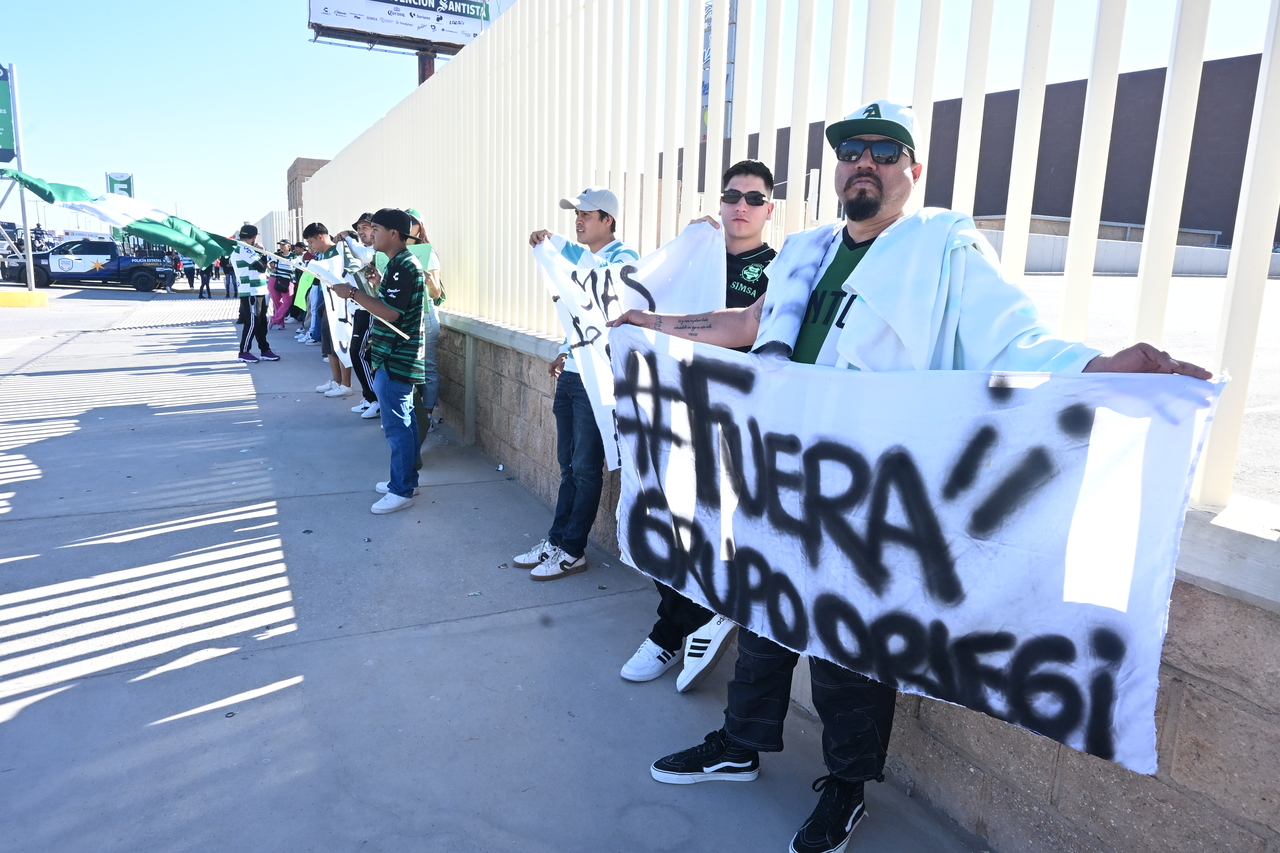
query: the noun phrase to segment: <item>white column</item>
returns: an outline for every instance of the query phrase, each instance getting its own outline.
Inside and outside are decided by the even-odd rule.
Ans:
[[[680,130],[679,87],[682,64],[685,59],[681,50],[680,34],[681,10],[683,5],[677,0],[666,0],[667,28],[666,42],[667,46],[665,107],[663,121],[664,129],[662,199],[660,223],[660,244],[664,244],[678,233],[679,227],[677,223],[679,200],[678,161],[679,135]]]
[[[724,144],[728,24],[730,0],[713,0],[713,10],[710,51],[707,126],[707,158],[703,212],[712,215],[718,210],[718,205],[713,203],[713,195],[719,188],[720,177],[724,170]]]
[[[646,25],[647,2],[643,0],[630,0],[629,62],[626,67],[629,80],[628,113],[630,119],[626,171],[623,220],[618,229],[618,236],[633,246],[640,244],[641,176],[645,136],[649,131],[640,124],[646,116],[644,94],[649,65],[646,61],[646,50],[649,40]]]
[[[832,9],[830,58],[824,119],[824,129],[844,118],[848,68],[848,59],[853,8],[851,3],[835,3]],[[811,187],[810,194],[815,200],[810,217],[822,221],[824,211],[833,216],[838,216],[838,195],[835,191],[834,182],[836,163],[834,150],[824,138],[822,148],[822,163],[817,183]],[[874,0],[868,7],[866,52],[870,54],[872,40],[872,18],[877,4]]]
[[[1280,202],[1280,162],[1275,155],[1280,148],[1280,7],[1280,0],[1272,0],[1260,70],[1227,279],[1227,292],[1212,369],[1216,372],[1228,371],[1233,379],[1222,392],[1202,464],[1203,470],[1194,499],[1205,505],[1225,506],[1229,499],[1236,464],[1246,400],[1257,344],[1258,330]]]
[[[629,4],[626,0],[615,0],[613,7],[613,49],[609,64],[613,68],[612,115],[612,136],[608,167],[609,171],[609,187],[621,198],[624,191],[624,177],[626,146],[631,127],[627,120],[629,106],[626,100],[626,82],[628,61],[627,12]]]
[[[1015,281],[1021,281],[1025,270],[1044,105],[1048,55],[1050,47],[1054,0],[1032,0],[1029,13],[1022,83],[1019,94],[1001,258],[1004,272]]]
[[[686,34],[686,51],[687,57],[686,74],[684,146],[681,201],[679,219],[682,224],[701,215],[698,211],[698,179],[701,138],[701,109],[703,6],[701,0],[687,0],[688,28]]]
[[[751,81],[753,29],[757,0],[738,0],[734,57],[734,75],[733,106],[731,129],[730,165],[747,159],[749,137],[747,120]]]
[[[867,36],[865,44],[861,104],[887,97],[889,93],[895,13],[895,0],[868,0],[867,27]]]
[[[640,246],[643,255],[659,246],[657,229],[659,206],[659,128],[662,120],[659,114],[663,75],[672,75],[671,64],[666,61],[669,45],[662,37],[661,29],[663,8],[666,4],[665,0],[649,0],[648,39],[649,47],[645,55],[647,68],[644,148],[642,162],[642,215],[640,223]]]
[[[808,138],[809,132],[808,105],[811,71],[812,52],[804,48],[815,39],[815,0],[800,0],[796,34],[795,73],[793,87],[785,218],[786,233],[790,234],[803,228],[805,209],[805,183],[807,168]]]
[[[925,164],[920,180],[917,184],[907,205],[907,213],[923,208],[926,184],[929,174],[928,152],[932,123],[935,81],[942,0],[921,0],[912,106],[917,118],[915,139],[917,161]]]
[[[956,162],[951,208],[966,213],[973,213],[985,102],[985,91],[990,45],[994,0],[973,0],[970,23],[965,79],[958,136]]]
[[[595,53],[592,69],[600,77],[591,84],[595,103],[590,110],[596,130],[593,185],[605,185],[608,180],[608,156],[613,130],[609,123],[609,112],[603,103],[608,94],[607,75],[612,62],[603,61],[609,57],[611,8],[610,0],[594,0],[596,7],[597,29],[596,41],[592,48]]]
[[[1138,273],[1139,295],[1132,340],[1143,340],[1159,345],[1163,334],[1170,281],[1172,275],[1203,64],[1210,0],[1179,0],[1175,22],[1175,33],[1168,66]]]
[[[1096,253],[1105,177],[1113,119],[1126,0],[1099,1],[1092,64],[1087,90],[1064,270],[1065,286],[1064,303],[1060,331],[1067,339],[1081,339],[1084,335]]]
[[[783,15],[784,11],[783,0],[766,0],[768,4],[766,21],[765,46],[759,140],[757,157],[776,174],[779,166],[776,147],[778,124],[778,108],[777,85],[782,47]]]

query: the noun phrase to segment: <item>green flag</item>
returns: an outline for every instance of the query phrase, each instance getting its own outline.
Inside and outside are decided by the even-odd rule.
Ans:
[[[0,168],[0,178],[5,178],[13,180],[42,200],[49,203],[90,201],[95,198],[94,194],[80,187],[62,184],[50,183],[14,169]]]

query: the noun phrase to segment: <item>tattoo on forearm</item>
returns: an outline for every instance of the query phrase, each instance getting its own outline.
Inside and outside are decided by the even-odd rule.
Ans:
[[[754,309],[754,319],[758,322],[762,320],[763,306],[763,300],[757,300]]]
[[[659,332],[663,332],[663,319],[660,315],[654,316],[654,321],[653,330]]]

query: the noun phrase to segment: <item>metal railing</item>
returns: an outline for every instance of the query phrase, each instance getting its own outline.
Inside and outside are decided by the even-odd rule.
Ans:
[[[701,165],[713,191],[720,171],[748,152],[746,113],[753,74],[762,75],[758,156],[770,164],[786,162],[789,193],[774,215],[783,234],[808,226],[819,210],[836,207],[821,176],[833,174],[834,156],[824,147],[822,169],[808,171],[808,103],[823,89],[826,122],[841,118],[856,105],[888,95],[897,5],[893,0],[867,0],[861,92],[846,91],[846,65],[858,52],[852,47],[853,2],[835,0],[828,29],[820,30],[813,0],[521,0],[430,80],[369,128],[305,184],[307,218],[345,225],[356,212],[388,205],[418,206],[445,265],[450,308],[512,326],[558,335],[556,317],[524,248],[530,231],[569,223],[556,201],[592,184],[610,186],[623,202],[619,236],[646,253],[674,236],[685,221],[718,209],[696,180]],[[1200,504],[1225,506],[1230,493],[1280,197],[1280,160],[1262,153],[1280,150],[1280,63],[1275,62],[1279,0],[1272,0],[1235,229],[1221,329],[1212,369],[1231,371],[1195,494]],[[1159,343],[1164,327],[1207,28],[1210,0],[1178,0],[1139,274],[1141,299],[1133,337]],[[1065,269],[1064,336],[1081,337],[1088,309],[1126,11],[1126,0],[1103,0],[1098,5]],[[1031,0],[1002,248],[1006,270],[1025,270],[1054,0]],[[973,207],[995,0],[972,0],[953,201],[958,210]],[[920,0],[913,102],[933,104],[942,0]],[[780,124],[779,69],[783,56],[794,56],[789,150],[776,151],[775,136]],[[766,22],[761,70],[751,49],[756,16]],[[830,41],[829,66],[812,68],[816,40]],[[920,110],[917,141],[928,140],[931,110]],[[783,33],[787,6],[796,6],[796,32]]]

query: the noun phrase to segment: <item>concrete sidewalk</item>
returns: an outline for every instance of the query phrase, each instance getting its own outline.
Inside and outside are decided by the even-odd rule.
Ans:
[[[329,376],[316,348],[295,344],[291,331],[270,334],[284,361],[247,366],[234,361],[233,300],[53,287],[49,308],[0,312],[0,662],[0,849],[8,851],[730,851],[781,851],[817,801],[808,784],[823,774],[817,726],[797,710],[789,720],[787,752],[764,756],[760,780],[750,785],[663,786],[648,777],[651,760],[696,743],[720,723],[731,658],[695,693],[675,693],[675,670],[652,684],[627,684],[617,673],[654,621],[653,583],[596,549],[588,572],[548,584],[503,565],[545,534],[551,510],[445,426],[426,441],[423,494],[414,508],[388,516],[370,515],[375,481],[387,478],[387,449],[377,422],[349,413],[353,399],[327,399],[313,389]],[[887,785],[869,788],[869,814],[850,850],[969,851],[954,829]]]

